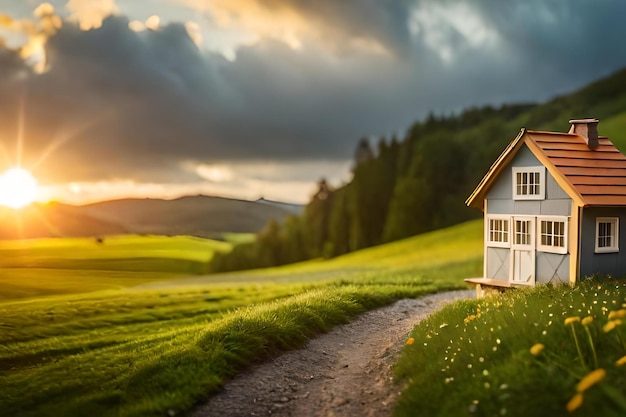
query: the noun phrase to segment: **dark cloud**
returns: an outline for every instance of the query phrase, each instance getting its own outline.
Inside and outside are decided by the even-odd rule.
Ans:
[[[263,39],[255,45],[239,48],[235,62],[228,61],[219,54],[198,50],[182,24],[172,23],[157,31],[131,32],[125,16],[109,17],[98,30],[84,31],[67,22],[46,44],[49,70],[43,74],[33,74],[15,54],[0,48],[0,112],[0,129],[16,133],[20,102],[26,102],[26,155],[32,163],[49,149],[55,149],[39,167],[50,180],[81,181],[128,178],[156,182],[195,180],[197,175],[181,168],[184,162],[212,163],[239,160],[349,159],[360,136],[389,134],[401,130],[430,111],[451,112],[469,105],[545,99],[575,88],[626,65],[626,50],[620,44],[626,37],[626,27],[618,19],[626,13],[626,5],[618,1],[476,1],[365,1],[292,2],[294,9],[328,31],[321,38],[369,39],[387,47],[387,52],[349,46],[350,42],[338,40],[336,45],[321,44],[305,38],[297,51],[277,40]],[[13,149],[16,140],[2,138],[5,149]],[[266,7],[276,7],[277,2],[265,0]]]
[[[211,117],[207,104],[219,100],[215,93],[217,83],[210,79],[211,61],[201,56],[181,25],[171,25],[158,32],[135,33],[127,29],[128,21],[120,17],[113,17],[106,20],[101,29],[85,32],[72,25],[67,25],[49,40],[47,47],[50,70],[42,75],[31,74],[23,83],[27,114],[26,143],[34,151],[30,154],[35,159],[38,150],[42,150],[59,141],[64,142],[44,164],[64,167],[56,171],[59,177],[73,175],[81,179],[123,178],[129,176],[138,176],[157,181],[169,178],[168,163],[176,168],[176,159],[205,154],[210,134],[206,127]],[[4,95],[6,105],[16,104],[16,97]],[[9,88],[12,83],[4,82],[2,87]]]
[[[483,1],[477,3],[481,14],[492,24],[503,39],[508,50],[512,52],[521,69],[532,71],[534,78],[526,77],[545,92],[541,98],[554,94],[555,87],[562,91],[588,81],[592,77],[596,77],[606,75],[625,64],[626,53],[622,40],[626,38],[626,29],[622,17],[626,15],[626,3],[618,0],[601,1],[575,0],[564,2],[557,0],[534,0],[525,2],[499,2],[497,8],[490,2]]]
[[[254,47],[242,48],[235,62],[228,62],[218,55],[201,53],[191,41],[182,25],[170,24],[160,31],[134,32],[127,29],[128,20],[122,17],[109,17],[100,29],[85,32],[72,25],[65,25],[47,44],[49,71],[41,75],[32,74],[22,83],[27,106],[27,143],[33,160],[53,143],[63,142],[41,166],[64,167],[53,170],[59,178],[72,176],[81,180],[131,176],[146,181],[180,181],[185,173],[179,169],[181,160],[216,161],[227,159],[340,159],[350,155],[355,140],[361,132],[377,131],[385,115],[376,115],[379,105],[390,99],[381,84],[372,92],[370,82],[378,76],[366,56],[351,57],[356,74],[328,71],[335,64],[319,59],[323,51],[295,51],[276,41],[265,41]],[[3,101],[7,107],[18,102],[14,94],[6,94]],[[5,82],[1,86],[6,89],[15,85]],[[373,64],[384,72],[386,68]]]

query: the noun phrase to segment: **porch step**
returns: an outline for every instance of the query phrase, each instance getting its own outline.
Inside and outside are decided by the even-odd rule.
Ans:
[[[476,298],[481,298],[488,295],[494,295],[499,294],[509,289],[514,288],[518,286],[508,281],[486,278],[468,278],[463,280],[470,285],[475,285],[476,291]]]

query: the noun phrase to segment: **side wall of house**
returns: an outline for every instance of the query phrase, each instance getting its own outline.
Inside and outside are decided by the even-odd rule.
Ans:
[[[485,214],[485,222],[490,215],[531,216],[571,216],[572,200],[558,184],[552,175],[546,169],[546,191],[544,200],[528,200],[522,201],[513,199],[513,180],[512,167],[523,167],[542,166],[541,162],[534,156],[527,146],[524,144],[508,166],[503,169],[487,194],[487,210]],[[569,276],[569,254],[559,254],[537,251],[535,265],[535,283],[562,282],[568,282]],[[511,249],[486,246],[485,255],[485,277],[508,281],[511,269]]]
[[[626,208],[611,207],[583,208],[581,227],[580,270],[580,278],[596,274],[608,274],[620,277],[626,275]],[[595,253],[596,239],[596,217],[609,218],[618,218],[618,252],[604,253]]]

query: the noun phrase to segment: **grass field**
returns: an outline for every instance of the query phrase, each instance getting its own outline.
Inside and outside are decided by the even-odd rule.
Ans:
[[[222,242],[191,237],[139,236],[114,236],[101,240],[82,238],[50,239],[37,239],[17,241],[0,241],[0,301],[44,295],[76,293],[133,286],[157,280],[170,279],[185,275],[204,273],[206,264],[215,251],[221,251],[230,249],[230,244]]]
[[[231,274],[180,281],[172,280],[154,289],[124,288],[76,294],[29,298],[0,303],[0,407],[7,415],[34,416],[134,416],[163,415],[169,410],[177,412],[188,409],[196,402],[217,389],[224,380],[253,361],[265,358],[279,351],[300,347],[311,337],[349,319],[362,311],[387,304],[398,298],[413,297],[443,290],[466,287],[461,278],[479,274],[482,269],[482,221],[475,221],[441,231],[435,232],[328,261],[318,261],[244,274]],[[62,287],[64,279],[60,274],[54,279]]]
[[[142,259],[177,259],[201,262],[207,262],[212,256],[214,252],[227,250],[232,246],[228,243],[192,237],[182,236],[171,237],[163,236],[147,236],[131,235],[129,236],[114,236],[98,239],[89,238],[39,239],[8,241],[0,241],[0,266],[6,267],[37,266],[45,266],[49,263],[67,261],[68,265],[73,265],[72,262],[82,261],[114,260],[131,258]]]
[[[544,286],[526,290],[517,290],[500,297],[460,302],[445,308],[419,324],[413,332],[396,368],[396,375],[407,384],[395,412],[396,417],[420,415],[435,416],[477,415],[482,416],[562,416],[571,415],[626,416],[626,330],[621,322],[626,316],[626,281],[610,279],[583,283],[573,288]]]
[[[482,236],[482,221],[472,221],[457,226],[437,231],[375,247],[362,250],[329,260],[318,259],[285,266],[249,271],[227,273],[202,277],[195,277],[169,282],[176,286],[225,282],[229,283],[240,282],[308,282],[328,280],[348,279],[356,275],[361,283],[364,276],[374,277],[380,281],[381,276],[396,277],[408,275],[412,277],[419,276],[423,279],[438,280],[445,280],[447,271],[454,270],[454,277],[464,277],[482,274],[482,253],[483,249]],[[166,280],[152,286],[158,288],[169,284]]]

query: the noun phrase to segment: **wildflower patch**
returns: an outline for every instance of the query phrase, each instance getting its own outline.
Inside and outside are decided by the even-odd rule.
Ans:
[[[532,289],[521,289],[496,298],[486,298],[455,303],[419,324],[410,336],[417,340],[428,340],[427,344],[418,343],[405,346],[395,370],[397,378],[405,383],[406,387],[398,402],[395,415],[399,417],[417,415],[441,416],[458,415],[520,416],[539,415],[561,416],[578,415],[626,416],[626,346],[622,321],[626,319],[626,280],[609,279],[604,281],[588,280],[576,286],[543,286]]]

